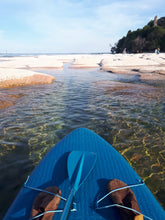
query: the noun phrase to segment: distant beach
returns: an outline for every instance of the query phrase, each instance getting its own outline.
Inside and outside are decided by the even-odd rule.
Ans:
[[[51,69],[56,70],[63,70],[65,62],[70,64],[69,68],[79,69],[92,68],[96,68],[101,71],[110,72],[114,74],[121,74],[138,76],[142,80],[153,80],[160,81],[165,80],[165,53],[155,54],[145,53],[137,54],[78,54],[56,55],[50,55],[8,56],[0,57],[0,89],[6,89],[16,87],[33,85],[44,84],[50,84],[55,81],[55,77],[48,74],[43,73],[39,70],[47,70]],[[14,104],[16,98],[0,96],[0,108],[5,108],[10,106]]]
[[[0,57],[0,88],[8,88],[18,86],[23,86],[27,85],[52,83],[55,79],[54,77],[44,74],[38,73],[37,70],[42,69],[47,69],[51,68],[58,69],[63,69],[64,63],[72,62],[70,68],[100,68],[100,70],[107,71],[111,72],[111,73],[140,75],[138,76],[144,80],[165,80],[165,53],[156,54],[154,53],[141,53],[137,54],[82,54],[60,55],[41,55],[29,56],[7,57]]]

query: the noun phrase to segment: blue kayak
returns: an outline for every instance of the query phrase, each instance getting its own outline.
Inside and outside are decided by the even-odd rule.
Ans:
[[[51,149],[30,175],[18,194],[13,203],[5,215],[4,220],[16,220],[30,219],[33,203],[39,193],[49,187],[55,186],[59,187],[62,193],[60,202],[56,211],[53,211],[53,219],[59,219],[61,220],[68,219],[72,220],[77,219],[93,220],[112,219],[120,220],[121,216],[119,212],[119,208],[115,207],[108,194],[107,197],[107,184],[110,180],[115,179],[123,181],[127,185],[129,186],[135,195],[141,212],[145,219],[161,220],[165,219],[165,212],[143,181],[121,155],[109,144],[99,136],[90,130],[83,128],[79,128],[70,133]]]

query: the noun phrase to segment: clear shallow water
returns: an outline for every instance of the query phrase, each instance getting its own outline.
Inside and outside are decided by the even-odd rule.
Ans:
[[[19,95],[14,105],[6,109],[0,110],[0,177],[0,210],[2,217],[19,190],[28,175],[48,151],[67,134],[74,129],[80,127],[86,127],[96,132],[116,148],[129,162],[143,179],[165,208],[165,183],[164,185],[165,172],[165,81],[160,84],[142,82],[135,76],[116,75],[94,69],[69,69],[67,64],[63,71],[45,70],[41,70],[41,72],[46,72],[56,77],[56,81],[50,85],[45,85],[31,86],[6,90],[1,90],[1,95]]]

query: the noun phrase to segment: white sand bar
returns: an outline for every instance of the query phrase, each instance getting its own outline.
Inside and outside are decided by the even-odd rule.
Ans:
[[[165,80],[165,53],[156,54],[154,53],[143,53],[139,54],[94,54],[60,55],[45,55],[33,56],[11,57],[0,57],[0,88],[6,88],[14,86],[31,85],[35,84],[52,83],[55,79],[54,77],[44,74],[38,73],[33,70],[46,68],[63,69],[64,63],[71,63],[70,68],[96,68],[118,74],[135,74],[140,76],[144,80],[152,79],[159,80]]]
[[[99,67],[102,60],[105,59],[106,59],[107,55],[104,54],[100,55],[92,55],[88,54],[90,55],[86,54],[88,55],[83,55],[75,56],[74,62],[72,63],[71,68],[97,68]]]
[[[114,54],[92,55],[83,55],[76,58],[71,67],[74,68],[91,68],[91,67],[95,68],[101,66],[102,71],[108,71],[113,73],[124,74],[134,74],[138,75],[144,80],[152,79],[155,80],[165,80],[165,53],[156,54],[154,53],[143,53],[139,54]]]
[[[141,79],[146,80],[165,80],[165,53],[158,54],[152,53],[154,54],[145,53],[143,54],[121,54],[111,55],[108,57],[102,60],[101,64],[102,70],[107,71],[109,71],[113,73],[126,74],[134,74],[139,75]]]
[[[53,56],[39,55],[41,56],[34,56],[20,57],[2,58],[0,60],[2,60],[2,62],[0,62],[0,68],[51,68],[49,67],[53,68],[62,69],[63,67],[63,63],[62,61],[57,59],[57,57]]]
[[[67,56],[42,55],[38,56],[33,56],[11,57],[1,57],[0,60],[0,88],[9,88],[19,86],[31,85],[40,84],[48,84],[52,83],[55,79],[55,77],[46,74],[35,72],[37,71],[31,71],[34,70],[48,68],[59,69],[63,69],[63,63],[66,62],[70,62],[74,59],[73,56]]]
[[[36,72],[23,69],[2,68],[1,68],[0,69],[0,88],[8,88],[20,86],[34,85],[41,84],[48,84],[52,83],[55,79],[55,77],[46,74],[38,73]]]

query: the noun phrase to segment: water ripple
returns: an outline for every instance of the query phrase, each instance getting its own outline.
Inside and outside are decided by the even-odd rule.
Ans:
[[[164,96],[165,92],[165,87],[152,84],[146,84],[129,75],[129,80],[125,80],[126,76],[116,75],[109,73],[96,70],[77,70],[64,68],[64,71],[42,71],[56,76],[56,81],[50,85],[43,85],[15,88],[8,90],[1,90],[1,95],[9,94],[23,94],[14,105],[6,109],[1,109],[0,122],[0,164],[1,170],[0,185],[4,195],[10,191],[10,195],[4,200],[0,202],[4,212],[24,181],[26,177],[49,150],[66,135],[75,128],[84,127],[91,129],[103,137],[117,149],[128,161],[145,181],[152,191],[158,198],[161,203],[162,200],[159,192],[165,192],[165,187],[163,183],[165,176],[165,163],[165,100]]]

